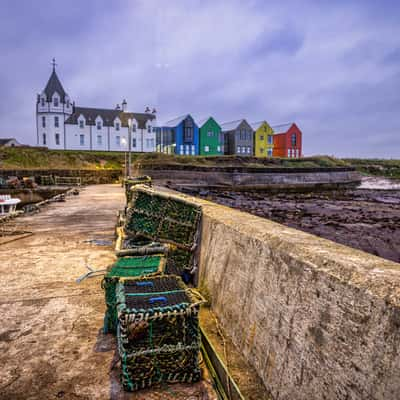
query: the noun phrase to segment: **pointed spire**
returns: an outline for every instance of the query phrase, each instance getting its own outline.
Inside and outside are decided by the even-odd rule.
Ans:
[[[51,63],[53,67],[53,72],[55,72],[55,68],[57,64],[56,65],[56,60],[53,56],[52,63]]]
[[[53,69],[50,77],[44,90],[48,102],[52,101],[52,97],[54,93],[55,92],[56,92],[60,95],[60,99],[61,103],[65,103],[65,99],[66,93],[55,71],[56,64],[55,59],[54,57],[51,64],[53,67]]]

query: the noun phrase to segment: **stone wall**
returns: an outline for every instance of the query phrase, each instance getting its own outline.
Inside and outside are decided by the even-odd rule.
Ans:
[[[335,187],[343,185],[356,185],[360,183],[361,179],[359,174],[352,168],[241,168],[231,167],[209,168],[193,167],[185,169],[180,168],[173,169],[169,167],[164,169],[154,168],[149,169],[145,168],[137,168],[134,172],[138,175],[149,175],[156,180],[169,181],[187,186],[192,185],[207,187],[224,186],[238,188],[268,188],[291,187],[315,187],[319,186],[328,187]]]
[[[34,177],[38,180],[40,176],[49,175],[64,177],[81,177],[82,184],[101,184],[114,183],[123,175],[123,171],[117,170],[76,170],[72,169],[56,170],[26,169],[28,170],[20,169],[16,170],[0,169],[0,176],[6,179],[11,176],[18,176],[19,178],[26,177]]]
[[[199,267],[199,283],[209,291],[213,310],[238,349],[256,369],[274,399],[285,400],[356,400],[399,400],[400,390],[400,265],[281,225],[255,216],[205,201],[196,199],[203,207],[202,231]]]

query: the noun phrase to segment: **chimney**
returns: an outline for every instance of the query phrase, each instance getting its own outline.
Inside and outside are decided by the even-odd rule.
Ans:
[[[153,108],[152,113],[152,114],[156,114],[157,112],[155,108]]]
[[[116,110],[120,110],[121,109],[119,104],[116,105]]]
[[[151,111],[149,107],[146,107],[145,112],[146,113],[150,113],[150,111]]]
[[[122,111],[125,112],[127,111],[127,103],[125,99],[124,99],[122,103]]]

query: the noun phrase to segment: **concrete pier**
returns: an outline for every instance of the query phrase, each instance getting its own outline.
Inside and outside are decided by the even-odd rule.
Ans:
[[[93,239],[112,240],[117,212],[125,202],[123,190],[119,185],[99,185],[85,188],[79,196],[69,197],[65,203],[55,203],[48,206],[38,214],[19,218],[13,221],[17,229],[33,231],[32,236],[5,244],[0,246],[0,366],[0,399],[88,399],[180,399],[195,398],[208,391],[204,382],[194,385],[181,385],[133,394],[124,393],[119,383],[119,367],[115,361],[115,338],[111,335],[104,336],[101,331],[104,313],[104,295],[100,286],[101,278],[90,278],[78,284],[74,280],[86,272],[85,265],[101,270],[115,260],[113,246],[97,246],[86,241]]]

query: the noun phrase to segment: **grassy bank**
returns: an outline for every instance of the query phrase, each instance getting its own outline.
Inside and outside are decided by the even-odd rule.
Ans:
[[[393,179],[400,179],[400,160],[388,159],[345,159],[344,161],[353,166],[361,173],[367,175],[380,176]]]
[[[0,169],[91,169],[96,170],[101,169],[105,170],[122,169],[124,165],[124,152],[102,152],[96,151],[50,150],[45,148],[23,147],[0,148]],[[283,158],[265,159],[250,157],[226,156],[179,156],[156,153],[132,153],[132,163],[144,165],[161,164],[214,167],[219,166],[267,167],[288,168],[296,167],[317,168],[324,167],[349,166],[345,161],[325,156],[319,156],[297,159],[287,159]]]

